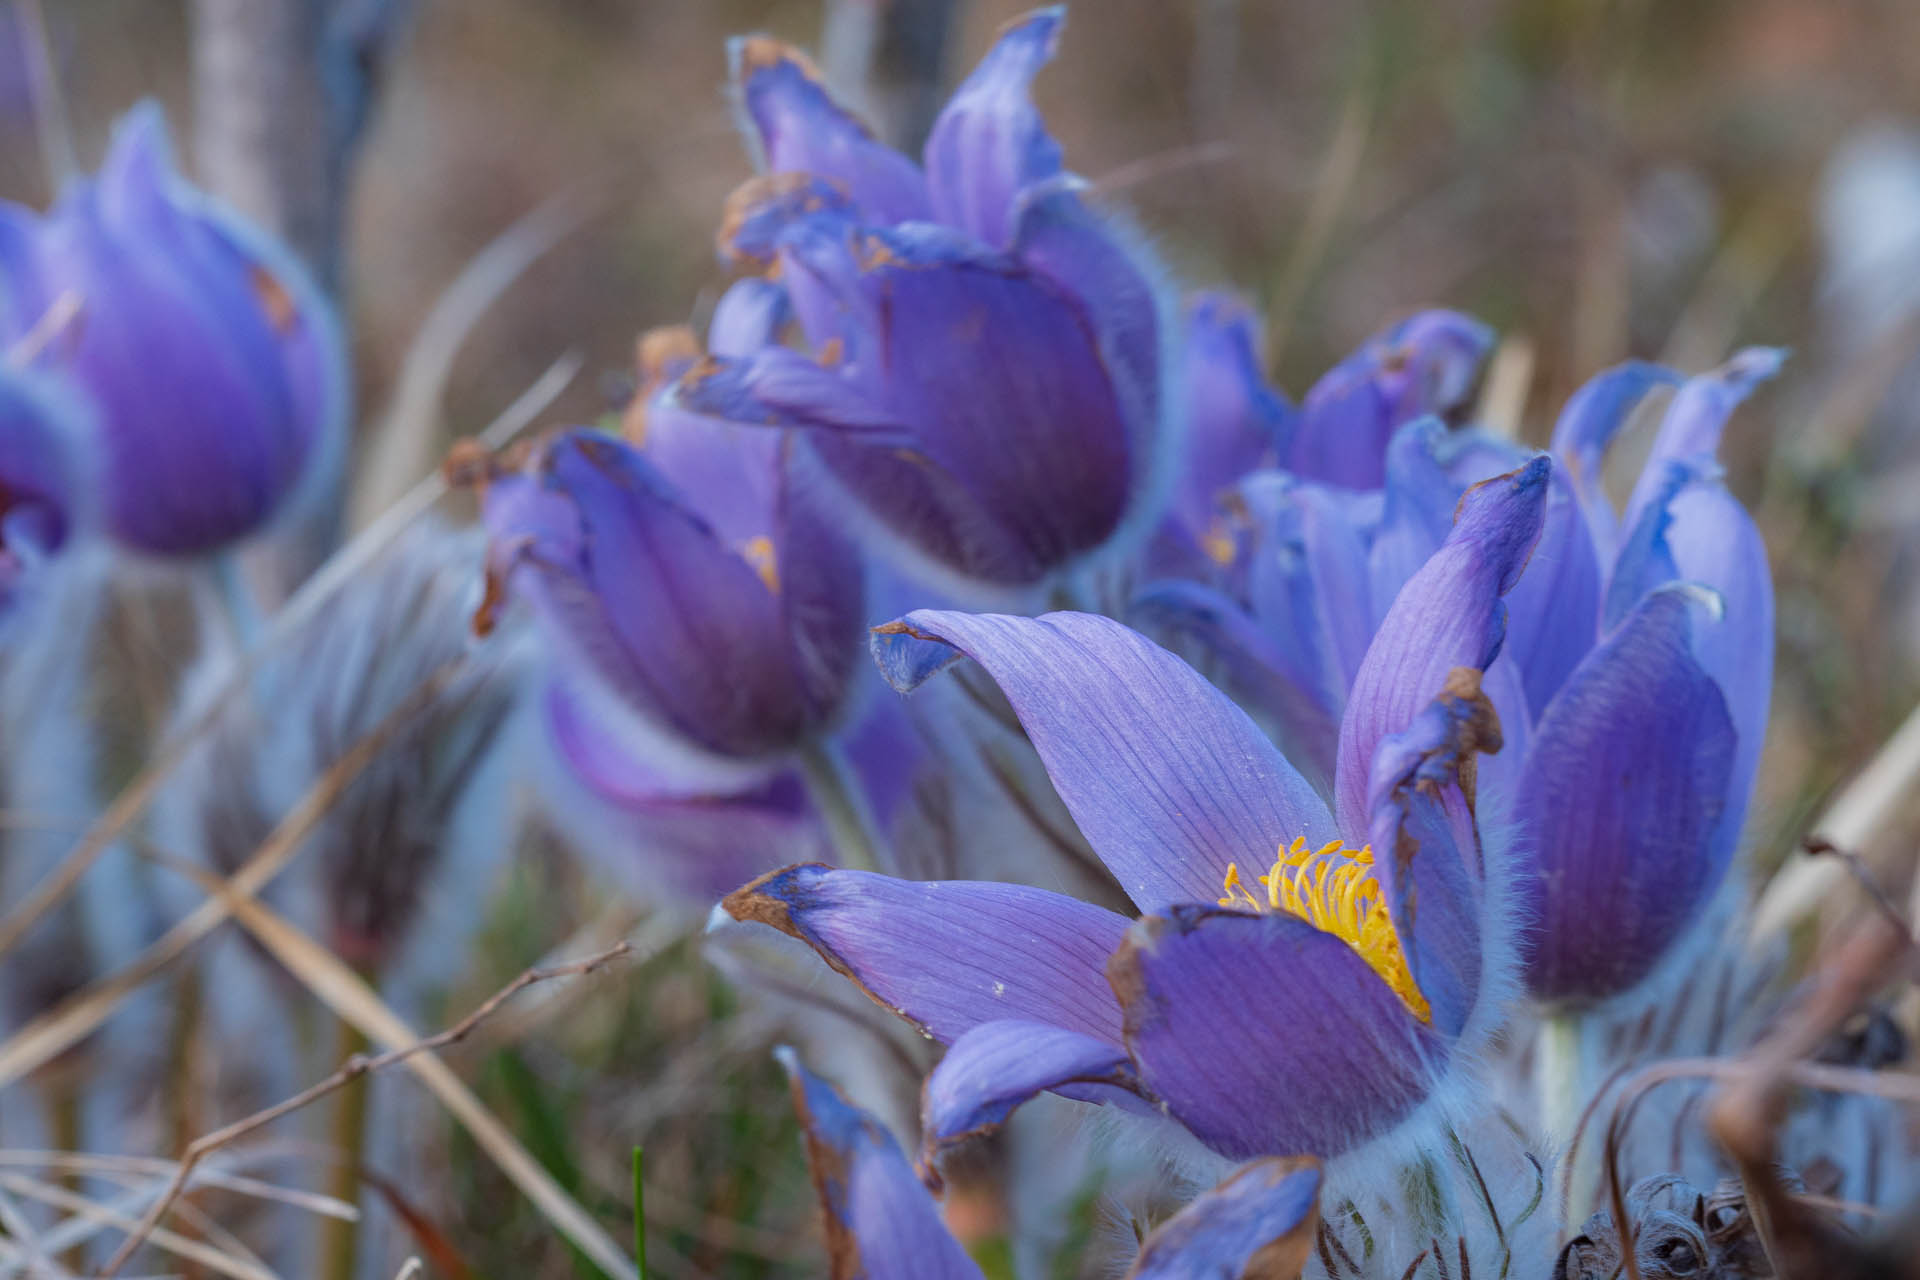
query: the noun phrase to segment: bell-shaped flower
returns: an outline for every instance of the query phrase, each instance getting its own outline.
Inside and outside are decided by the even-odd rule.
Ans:
[[[1543,577],[1514,594],[1512,636],[1536,724],[1513,812],[1529,872],[1523,881],[1529,926],[1521,943],[1527,989],[1544,1003],[1579,1006],[1618,995],[1640,984],[1700,915],[1732,862],[1751,793],[1767,720],[1773,658],[1773,596],[1765,549],[1753,519],[1726,489],[1714,453],[1731,410],[1779,365],[1780,353],[1753,348],[1714,372],[1683,381],[1668,408],[1622,518],[1616,517],[1600,486],[1599,468],[1608,441],[1646,390],[1677,378],[1653,366],[1627,365],[1598,377],[1570,402],[1554,433],[1557,500],[1541,545],[1556,552]]]
[[[887,1128],[801,1064],[791,1048],[775,1051],[787,1071],[822,1212],[831,1280],[983,1280],[985,1273],[943,1223],[939,1209]],[[1202,1275],[1234,1280],[1293,1280],[1309,1257],[1319,1224],[1320,1167],[1312,1158],[1269,1158],[1247,1166],[1199,1197],[1145,1238],[1127,1280],[1175,1280]]]
[[[539,442],[520,469],[491,475],[483,498],[494,605],[512,594],[532,602],[559,673],[594,704],[597,717],[623,740],[622,750],[693,783],[735,786],[775,771],[790,754],[839,720],[858,661],[864,625],[864,579],[857,551],[842,534],[813,461],[801,454],[792,435],[697,418],[642,391],[643,411],[629,418],[629,431],[644,434],[639,447],[590,428],[562,431]],[[780,314],[759,282],[746,282],[723,299],[708,337],[718,350],[757,341]],[[656,386],[701,357],[690,333],[658,331],[642,343],[643,374]]]
[[[1447,541],[1399,595],[1361,665],[1341,728],[1331,808],[1238,707],[1177,658],[1113,620],[1075,613],[1029,618],[921,611],[878,631],[875,653],[895,686],[909,690],[963,655],[977,660],[1005,694],[1082,832],[1145,919],[1128,918],[1046,890],[977,882],[914,883],[802,865],[741,888],[722,904],[735,919],[763,921],[809,943],[880,1002],[953,1047],[928,1082],[924,1140],[931,1151],[994,1124],[1039,1090],[1165,1111],[1218,1153],[1234,1158],[1297,1153],[1338,1156],[1411,1120],[1495,1025],[1510,907],[1505,869],[1479,840],[1474,817],[1478,753],[1498,750],[1501,733],[1479,683],[1503,643],[1504,603],[1539,536],[1549,463],[1543,457],[1468,492]]]
[[[289,254],[182,180],[172,167],[162,114],[149,103],[122,120],[99,176],[72,182],[45,217],[17,205],[0,203],[0,334],[31,367],[58,371],[84,390],[98,408],[105,529],[127,548],[156,555],[189,555],[217,550],[260,530],[332,467],[345,423],[347,378],[344,346],[329,306]]]
[[[0,641],[12,630],[16,617],[30,611],[42,574],[78,533],[87,516],[90,446],[84,406],[61,386],[44,377],[10,369],[0,369]]]
[[[760,36],[733,43],[735,86],[767,173],[734,193],[721,234],[722,253],[781,282],[809,354],[781,344],[699,362],[670,396],[678,406],[745,424],[798,427],[874,538],[917,574],[948,588],[1004,596],[1038,586],[1098,553],[1135,542],[1156,520],[1172,438],[1167,369],[1171,340],[1152,268],[1128,238],[1084,205],[1027,93],[1030,79],[1051,56],[1064,15],[1052,8],[1014,22],[955,94],[932,129],[921,168],[883,145],[830,96],[801,54]]]
[[[1374,490],[1383,485],[1388,442],[1398,428],[1426,414],[1448,415],[1462,406],[1493,343],[1493,333],[1481,323],[1457,312],[1434,310],[1417,313],[1382,330],[1325,375],[1311,388],[1300,407],[1296,426],[1281,465],[1305,479],[1351,489]]]

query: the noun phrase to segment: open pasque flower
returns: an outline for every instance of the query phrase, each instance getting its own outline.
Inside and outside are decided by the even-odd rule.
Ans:
[[[1086,838],[1145,917],[1140,922],[1046,890],[977,882],[913,883],[810,866],[791,867],[737,891],[722,904],[734,918],[761,920],[805,941],[882,1003],[953,1046],[926,1086],[925,1138],[932,1149],[990,1126],[1039,1090],[1164,1110],[1215,1150],[1234,1159],[1277,1153],[1342,1154],[1411,1118],[1491,1021],[1509,887],[1478,841],[1474,817],[1478,752],[1498,750],[1501,733],[1478,683],[1503,641],[1504,597],[1519,577],[1540,531],[1549,464],[1543,457],[1467,493],[1449,539],[1399,596],[1362,664],[1341,732],[1332,808],[1232,702],[1171,654],[1110,619],[1072,613],[1030,618],[920,611],[879,630],[875,653],[895,686],[908,690],[963,655],[975,658],[1000,685]]]
[[[345,423],[347,384],[344,347],[329,307],[289,254],[183,181],[173,170],[161,111],[147,103],[122,120],[98,177],[73,181],[46,216],[0,202],[0,333],[38,369],[56,371],[84,391],[97,407],[103,475],[103,524],[115,539],[134,550],[159,555],[190,555],[216,550],[265,527],[309,478],[323,471]]]
[[[942,1222],[939,1210],[890,1133],[877,1119],[847,1102],[833,1086],[807,1070],[789,1048],[776,1051],[788,1073],[825,1226],[831,1280],[982,1280],[984,1274]],[[1322,1179],[1318,1163],[1309,1158],[1269,1158],[1247,1166],[1197,1199],[1147,1237],[1127,1280],[1182,1280],[1187,1277],[1214,1276],[1230,1280],[1292,1280],[1308,1257],[1319,1221],[1318,1198]]]
[[[1547,1003],[1582,1004],[1628,991],[1658,964],[1725,876],[1743,819],[1764,732],[1772,658],[1772,599],[1764,548],[1750,518],[1726,490],[1713,452],[1732,408],[1779,363],[1777,353],[1757,349],[1690,381],[1654,365],[1627,364],[1596,377],[1570,401],[1552,437],[1552,466],[1539,553],[1511,594],[1507,653],[1486,684],[1509,740],[1494,795],[1515,825],[1525,911],[1524,970],[1529,992]],[[1142,591],[1141,615],[1199,637],[1224,666],[1230,685],[1301,747],[1303,768],[1333,772],[1323,726],[1345,713],[1363,656],[1391,604],[1437,543],[1464,487],[1524,457],[1514,446],[1426,419],[1401,427],[1385,450],[1383,491],[1359,495],[1275,472],[1251,476],[1237,488],[1232,568],[1220,582],[1162,581]],[[1624,513],[1615,513],[1599,484],[1607,444],[1649,390],[1680,384]]]
[[[766,271],[787,292],[810,355],[771,343],[752,353],[717,353],[682,376],[671,398],[687,408],[746,424],[797,426],[873,532],[919,571],[948,583],[1005,593],[1032,586],[1151,525],[1170,439],[1165,347],[1169,342],[1150,268],[1126,240],[1084,205],[1027,93],[1030,79],[1051,56],[1064,16],[1049,8],[1012,23],[943,110],[926,145],[923,168],[885,146],[831,97],[801,54],[760,36],[732,44],[736,89],[767,172],[732,197],[720,243],[728,258]]]

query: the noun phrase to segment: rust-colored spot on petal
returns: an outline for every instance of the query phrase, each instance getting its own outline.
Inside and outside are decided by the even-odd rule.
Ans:
[[[770,36],[757,34],[744,37],[738,42],[740,70],[743,76],[775,67],[783,63],[790,64],[806,78],[817,84],[824,84],[822,75],[809,56],[797,48]]]
[[[1483,673],[1477,668],[1461,666],[1450,669],[1439,696],[1465,703],[1472,713],[1455,721],[1455,736],[1451,745],[1455,756],[1455,771],[1459,786],[1470,808],[1476,805],[1478,754],[1495,754],[1503,748],[1504,741],[1497,711],[1482,690]]]
[[[795,1109],[803,1130],[810,1174],[821,1209],[831,1280],[857,1280],[866,1273],[858,1240],[844,1216],[851,1171],[845,1152],[819,1135],[817,1123],[808,1104],[804,1079],[796,1073],[790,1077],[789,1086]]]
[[[643,332],[637,341],[635,359],[638,383],[635,393],[623,411],[621,419],[621,436],[636,447],[642,446],[647,438],[649,403],[667,383],[703,358],[700,342],[689,325],[659,326]]]
[[[825,368],[837,368],[845,359],[845,345],[840,337],[831,337],[820,347],[816,361]]]
[[[259,300],[271,326],[282,336],[290,335],[298,323],[298,312],[292,295],[278,278],[257,264],[250,264],[248,270],[249,282]]]
[[[469,437],[458,440],[450,447],[442,465],[442,475],[450,488],[472,490],[481,495],[492,481],[508,469],[501,458],[478,440]]]
[[[869,271],[883,268],[907,265],[881,237],[870,235],[862,235],[859,240],[856,249],[858,263],[861,269]]]
[[[722,219],[715,238],[719,252],[727,261],[764,263],[770,261],[770,255],[757,255],[743,250],[737,241],[746,223],[760,210],[770,204],[791,199],[798,193],[818,186],[821,180],[806,172],[788,171],[753,177],[734,189],[724,201]],[[816,212],[826,207],[825,197],[816,189],[794,202],[793,212],[800,214]]]

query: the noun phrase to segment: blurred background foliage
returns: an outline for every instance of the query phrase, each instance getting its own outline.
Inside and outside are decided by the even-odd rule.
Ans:
[[[1779,575],[1781,662],[1755,832],[1763,863],[1780,857],[1836,782],[1870,756],[1920,692],[1913,597],[1902,588],[1920,521],[1920,404],[1896,394],[1920,336],[1911,319],[1863,340],[1837,300],[1830,259],[1847,228],[1821,219],[1835,158],[1865,129],[1920,124],[1920,7],[1907,0],[1081,0],[1036,96],[1072,167],[1136,219],[1183,286],[1232,286],[1264,313],[1275,380],[1293,395],[1391,315],[1432,303],[1474,312],[1502,332],[1511,378],[1502,410],[1525,438],[1543,443],[1555,410],[1584,377],[1630,355],[1702,370],[1748,342],[1793,347],[1785,374],[1743,413],[1724,451],[1735,491],[1757,511]],[[483,318],[460,353],[447,393],[446,438],[478,428],[566,351],[582,352],[588,369],[547,418],[592,421],[624,402],[640,330],[700,318],[726,280],[711,247],[722,199],[751,172],[725,97],[725,37],[757,29],[817,50],[831,6],[816,0],[417,0],[387,70],[347,209],[343,280],[365,433],[393,392],[407,346],[461,267],[519,217],[569,188],[607,193],[598,213],[534,266]],[[742,1016],[736,994],[683,942],[581,995],[574,1010],[524,1044],[463,1047],[454,1062],[568,1189],[622,1234],[631,1229],[630,1148],[646,1147],[650,1255],[657,1274],[811,1275],[820,1267],[811,1196],[783,1081],[764,1051],[778,1028]],[[112,121],[137,97],[157,96],[177,121],[191,119],[189,6],[181,0],[59,0],[48,9],[82,164],[96,162]],[[396,1189],[473,1274],[560,1276],[594,1274],[448,1125],[440,1177]],[[457,1015],[590,918],[593,892],[556,852],[532,849],[498,903],[479,958],[444,1008]],[[936,102],[1021,0],[914,1],[934,53],[885,47],[869,102],[895,140],[913,142],[927,117],[915,87]],[[47,178],[24,101],[0,116],[0,190],[43,205]]]

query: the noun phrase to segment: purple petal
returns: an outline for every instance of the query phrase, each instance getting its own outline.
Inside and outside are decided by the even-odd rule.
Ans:
[[[1108,974],[1125,1013],[1126,1039],[1145,1087],[1164,1102],[1170,1114],[1216,1152],[1238,1159],[1281,1153],[1340,1154],[1400,1123],[1428,1093],[1446,1047],[1344,941],[1291,916],[1185,905],[1138,922],[1111,960]]]
[[[958,89],[933,125],[923,154],[934,216],[994,248],[1007,248],[1013,238],[1021,193],[1061,173],[1061,153],[1028,95],[1032,77],[1052,58],[1065,17],[1064,8],[1054,7],[1031,13],[1003,30],[992,49]]]
[[[916,439],[898,414],[866,397],[849,379],[788,348],[769,345],[741,358],[710,357],[695,364],[661,394],[660,408],[755,427],[820,428],[892,450],[910,447]]]
[[[1401,590],[1447,538],[1452,528],[1462,489],[1451,476],[1441,457],[1447,441],[1447,430],[1437,418],[1424,417],[1399,428],[1388,443],[1381,519],[1367,550],[1369,593],[1372,608],[1371,631],[1378,628]]]
[[[1668,537],[1675,566],[1682,580],[1703,584],[1718,593],[1724,615],[1717,625],[1701,628],[1694,637],[1694,653],[1723,694],[1737,736],[1726,805],[1716,843],[1716,859],[1729,859],[1743,825],[1768,725],[1774,656],[1774,596],[1766,549],[1759,530],[1742,505],[1719,483],[1690,487],[1673,500]]]
[[[1309,613],[1295,632],[1287,618],[1264,617],[1259,624],[1226,594],[1198,583],[1167,579],[1144,586],[1129,605],[1128,619],[1146,628],[1194,638],[1221,667],[1214,679],[1243,703],[1274,720],[1289,761],[1297,761],[1304,776],[1322,783],[1331,783],[1338,721],[1326,700],[1324,673],[1318,666],[1304,667],[1277,641],[1305,632],[1319,620]]]
[[[831,856],[831,850],[798,776],[790,771],[723,789],[651,766],[645,757],[628,749],[618,731],[595,716],[592,702],[563,680],[549,685],[542,703],[547,739],[556,758],[539,779],[548,789],[549,812],[568,832],[578,850],[642,900],[703,910],[740,883],[794,859]]]
[[[1307,478],[1354,489],[1379,489],[1385,477],[1384,459],[1388,440],[1400,426],[1426,414],[1446,415],[1463,402],[1492,343],[1494,334],[1481,323],[1458,313],[1437,310],[1417,313],[1374,336],[1317,382],[1300,405],[1288,468]]]
[[[832,99],[811,61],[793,48],[761,35],[730,40],[728,50],[732,79],[769,173],[803,172],[829,179],[841,186],[867,217],[883,223],[923,219],[930,214],[925,180],[913,162],[874,138],[866,126]]]
[[[1400,733],[1383,738],[1375,754],[1369,784],[1368,842],[1374,850],[1374,868],[1411,976],[1430,1006],[1432,1028],[1448,1036],[1460,1034],[1479,1000],[1482,973],[1481,886],[1483,876],[1474,809],[1479,753],[1502,751],[1501,726],[1473,668],[1460,668],[1449,674],[1444,690]]]
[[[1004,691],[1082,833],[1141,911],[1158,911],[1176,902],[1217,901],[1228,864],[1270,861],[1277,846],[1300,837],[1317,846],[1333,838],[1333,823],[1316,793],[1239,708],[1175,656],[1114,620],[1065,612],[1028,618],[921,610],[875,631],[873,652],[893,686],[907,692],[964,654],[979,661]]]
[[[1734,761],[1735,729],[1720,690],[1692,656],[1687,598],[1677,590],[1652,593],[1575,671],[1540,721],[1517,808],[1529,873],[1521,877],[1528,925],[1521,948],[1529,992],[1548,1001],[1603,999],[1626,990],[1653,968],[1715,887],[1726,865],[1712,847]]]
[[[1116,1043],[1045,1023],[1021,1020],[984,1022],[958,1038],[925,1082],[922,1104],[922,1163],[931,1169],[945,1149],[997,1129],[1017,1107],[1043,1091],[1069,1086],[1105,1086],[1130,1091],[1135,1088],[1133,1066],[1125,1050]]]
[[[485,505],[494,575],[530,598],[553,640],[581,675],[590,675],[634,713],[700,749],[729,758],[754,758],[789,749],[834,710],[805,698],[780,599],[740,550],[728,546],[639,455],[613,437],[577,430],[545,441],[528,475],[504,477],[489,488]]]
[[[1685,380],[1669,405],[1651,451],[1630,498],[1623,522],[1626,528],[1632,528],[1661,485],[1668,464],[1716,456],[1720,437],[1734,409],[1762,382],[1771,378],[1785,361],[1785,351],[1759,347],[1744,349],[1714,372]]]
[[[0,370],[0,631],[5,628],[17,606],[25,606],[37,568],[59,552],[88,519],[91,505],[84,485],[92,464],[86,407],[69,389],[25,370]]]
[[[1601,572],[1590,529],[1564,462],[1556,459],[1540,541],[1521,579],[1509,596],[1509,647],[1523,678],[1528,707],[1544,709],[1569,673],[1593,646],[1598,633],[1601,596]]]
[[[1311,1156],[1272,1157],[1243,1167],[1220,1184],[1199,1196],[1146,1238],[1126,1280],[1190,1280],[1203,1276],[1232,1280],[1295,1280],[1314,1249],[1319,1224],[1318,1201],[1322,1180],[1319,1162]]]
[[[978,1024],[1012,1018],[1043,1022],[1119,1044],[1119,1012],[1102,974],[1105,961],[1128,927],[1125,918],[1070,897],[1020,885],[968,881],[912,882],[870,873],[801,865],[771,874],[730,894],[721,905],[734,919],[764,922],[806,943],[876,1001],[939,1040],[950,1043]]]
[[[1399,593],[1375,637],[1350,692],[1341,731],[1335,791],[1341,831],[1364,830],[1368,815],[1367,789],[1375,751],[1382,738],[1401,731],[1440,693],[1454,667],[1487,668],[1501,650],[1505,623],[1504,595],[1517,583],[1541,531],[1548,492],[1549,460],[1540,455],[1521,469],[1471,489],[1460,501],[1456,522],[1445,543]]]
[[[708,327],[706,347],[712,354],[723,357],[743,357],[780,341],[780,333],[791,317],[791,303],[785,289],[775,282],[758,277],[749,276],[736,281],[724,292],[716,305]]]
[[[943,1224],[940,1213],[890,1134],[875,1118],[849,1105],[834,1088],[802,1067],[791,1049],[776,1051],[791,1080],[794,1101],[807,1141],[809,1162],[823,1211],[832,1280],[855,1280],[913,1276],[936,1280],[983,1280],[982,1273]]]
[[[1174,502],[1174,515],[1197,534],[1203,534],[1214,519],[1219,496],[1247,474],[1278,456],[1289,412],[1284,400],[1268,386],[1261,371],[1259,353],[1261,342],[1258,321],[1251,309],[1230,295],[1210,293],[1197,296],[1187,310],[1185,361],[1187,428],[1183,476]]]
[[[1253,612],[1278,645],[1298,648],[1301,667],[1318,669],[1328,707],[1343,710],[1347,692],[1364,657],[1375,627],[1365,532],[1381,518],[1346,491],[1293,482],[1285,473],[1273,472],[1249,478],[1237,492],[1251,513],[1256,532],[1247,577],[1247,594]]]
[[[1595,549],[1602,557],[1610,560],[1617,536],[1617,518],[1602,485],[1605,454],[1615,434],[1625,425],[1636,406],[1656,387],[1678,384],[1680,376],[1666,367],[1633,360],[1599,374],[1583,385],[1567,403],[1555,425],[1549,448],[1568,474],[1574,494],[1588,523]]]

